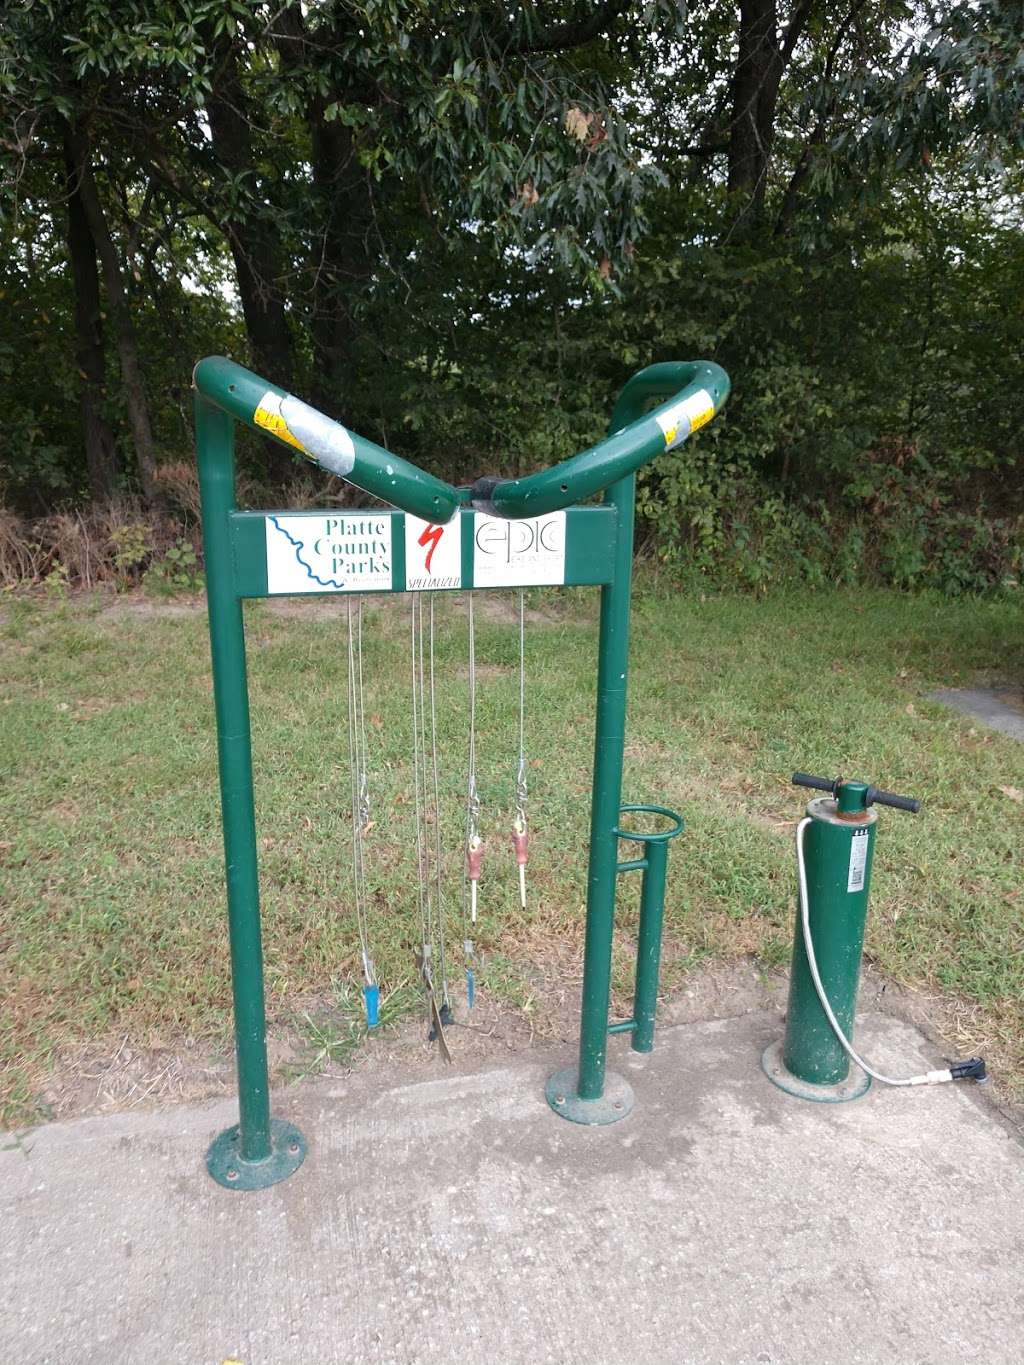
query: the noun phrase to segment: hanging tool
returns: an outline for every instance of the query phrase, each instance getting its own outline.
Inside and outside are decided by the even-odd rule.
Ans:
[[[446,1026],[454,1022],[449,993],[445,931],[445,915],[443,885],[442,828],[439,780],[437,718],[435,672],[435,599],[432,593],[429,597],[429,701],[434,843],[434,864],[435,914],[441,978],[441,1003],[438,1014],[440,1024]]]
[[[426,949],[415,951],[414,956],[427,993],[428,1007],[428,1041],[437,1041],[443,1059],[448,1063],[452,1063],[452,1057],[446,1041],[444,1030],[446,1024],[453,1022],[451,1018],[445,1020],[437,1005],[436,990],[431,967],[431,955],[428,944]]]
[[[438,1041],[444,1060],[451,1060],[442,1029],[453,1021],[448,995],[443,904],[441,900],[442,881],[435,680],[434,673],[434,618],[432,597],[429,624],[429,668],[425,665],[422,596],[414,592],[411,596],[412,713],[417,859],[417,888],[422,946],[416,956],[428,999],[428,1041]],[[442,1002],[438,1004],[438,983],[434,973],[436,944]],[[429,829],[431,817],[435,828],[433,867]],[[431,759],[428,767],[426,730],[430,724]],[[429,797],[432,793],[433,803],[431,812]]]
[[[528,792],[526,774],[525,731],[525,594],[520,590],[519,597],[519,752],[516,782],[516,808],[513,822],[512,839],[518,871],[520,900],[521,906],[525,911],[527,905],[526,872],[529,839],[527,817]]]
[[[357,605],[354,625],[352,599],[347,600],[347,656],[349,765],[353,855],[354,896],[364,977],[363,995],[367,1026],[372,1029],[379,1024],[379,986],[370,950],[365,871],[365,840],[373,824],[370,804],[364,698],[362,638],[363,605],[361,599]]]
[[[484,845],[479,832],[480,806],[476,773],[476,661],[474,599],[471,591],[468,597],[468,620],[469,724],[467,774],[466,826],[466,867],[465,872],[466,890],[463,901],[463,946],[466,965],[467,1008],[472,1008],[475,1000],[475,951],[471,927],[477,923],[478,901],[478,889]]]

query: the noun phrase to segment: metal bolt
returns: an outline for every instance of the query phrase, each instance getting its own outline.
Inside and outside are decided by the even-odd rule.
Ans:
[[[555,1104],[561,1105],[565,1103],[565,1095],[556,1095],[555,1098]]]
[[[238,1177],[238,1171],[233,1168],[229,1168],[226,1173],[227,1180],[236,1180]]]
[[[300,1150],[298,1141],[291,1141],[288,1146],[289,1152],[293,1154],[297,1154]]]
[[[613,1101],[613,1108],[620,1111],[623,1107],[623,1103],[621,1100]]]

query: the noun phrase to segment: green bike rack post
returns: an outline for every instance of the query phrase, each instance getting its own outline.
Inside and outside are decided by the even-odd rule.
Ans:
[[[668,808],[656,805],[628,804],[621,807],[622,813],[654,814],[670,822],[668,828],[658,831],[617,830],[620,840],[642,843],[645,847],[644,857],[617,865],[619,873],[636,868],[643,871],[637,943],[637,959],[634,998],[632,1047],[636,1051],[644,1053],[652,1051],[657,1000],[669,842],[684,831],[683,817]]]
[[[550,1098],[555,1111],[580,1123],[607,1123],[628,1113],[626,1082],[605,1075],[616,878],[622,870],[644,869],[633,1046],[642,1051],[652,1046],[667,843],[682,828],[677,816],[661,807],[622,807],[621,794],[625,726],[636,469],[679,445],[720,411],[730,391],[727,374],[709,361],[654,364],[631,378],[617,399],[607,439],[548,470],[516,480],[480,479],[470,488],[457,489],[354,433],[230,360],[214,356],[198,363],[194,375],[197,442],[220,774],[239,1095],[239,1122],[216,1138],[207,1155],[208,1171],[226,1189],[255,1189],[275,1183],[298,1169],[306,1152],[299,1130],[270,1116],[255,817],[242,600],[297,592],[420,591],[432,586],[468,590],[548,584],[601,586],[597,704],[579,1065]],[[238,512],[235,503],[234,425],[238,421],[273,437],[306,459],[398,510],[288,513]],[[409,562],[409,530],[452,527],[453,573],[443,583],[427,585]],[[488,554],[510,522],[554,563],[541,577],[495,575]],[[618,822],[624,808],[665,814],[680,827],[652,835],[621,831]],[[368,539],[360,562],[338,559],[345,546],[328,544],[351,524]],[[623,837],[645,843],[645,858],[619,865],[618,844]],[[602,492],[601,505],[580,507],[579,500]]]
[[[628,803],[620,806],[620,814],[652,814],[670,821],[667,829],[652,831],[616,828],[614,832],[621,841],[641,843],[646,848],[643,856],[616,863],[616,876],[636,871],[642,871],[633,1009],[630,1019],[607,1023],[608,999],[593,1001],[599,1005],[606,1035],[632,1033],[631,1048],[640,1053],[652,1052],[656,1014],[669,842],[683,832],[684,822],[679,813],[660,805]],[[606,1074],[601,1060],[601,1092],[596,1098],[581,1094],[580,1077],[584,1055],[593,1067],[595,1037],[581,1028],[580,1064],[556,1072],[547,1082],[546,1095],[550,1107],[562,1117],[579,1124],[596,1125],[614,1122],[626,1116],[633,1108],[633,1093],[623,1077]],[[584,1001],[587,1030],[595,1026],[596,1009],[586,1010],[588,984],[585,965]]]

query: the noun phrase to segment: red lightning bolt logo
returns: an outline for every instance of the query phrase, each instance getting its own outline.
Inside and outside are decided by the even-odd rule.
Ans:
[[[444,526],[428,524],[418,539],[418,545],[425,547],[429,544],[429,549],[425,557],[425,569],[427,573],[431,573],[431,561],[435,550],[443,534]]]

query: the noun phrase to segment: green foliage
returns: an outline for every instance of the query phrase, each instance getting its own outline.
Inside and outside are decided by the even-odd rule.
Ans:
[[[0,34],[0,110],[12,156],[0,195],[0,387],[7,396],[0,496],[21,517],[81,506],[89,488],[79,427],[75,294],[67,266],[66,131],[83,136],[130,300],[158,461],[177,469],[191,458],[189,374],[199,354],[221,352],[289,367],[288,384],[375,438],[455,481],[547,465],[600,436],[616,390],[635,369],[659,359],[712,356],[732,373],[734,393],[725,417],[643,475],[640,530],[652,554],[708,579],[760,591],[778,582],[882,582],[964,593],[1016,580],[1020,567],[1024,257],[1019,206],[1022,47],[1019,3],[778,7],[777,43],[806,18],[782,63],[768,158],[751,207],[735,184],[733,81],[742,6],[686,11],[678,3],[472,7],[449,0],[324,0],[273,7],[234,0],[35,0],[15,6]],[[121,491],[132,496],[140,480],[104,285],[102,418],[115,434]],[[287,458],[256,438],[241,438],[238,461],[251,500],[272,502],[297,491]],[[280,303],[274,358],[254,332],[253,315],[268,300]],[[161,559],[148,582],[166,587],[192,570]],[[214,146],[216,109],[236,120]]]
[[[157,595],[192,594],[202,591],[205,582],[195,547],[188,539],[180,538],[164,552],[162,557],[152,562],[143,576],[142,583],[147,590]]]
[[[59,560],[55,560],[43,579],[43,586],[48,596],[62,601],[66,597],[69,581],[69,572],[66,564]]]
[[[955,152],[960,163],[981,174],[1013,175],[1015,161],[1024,151],[1024,7],[1019,0],[971,0],[929,9],[927,26],[905,39],[894,64],[849,76],[843,83],[859,104],[859,117],[835,139],[834,151],[849,154],[854,164],[891,161],[901,170],[920,163],[929,165],[935,152]]]
[[[109,536],[113,563],[121,587],[127,587],[137,579],[139,573],[152,554],[154,549],[153,528],[146,522],[128,522],[114,528]]]

